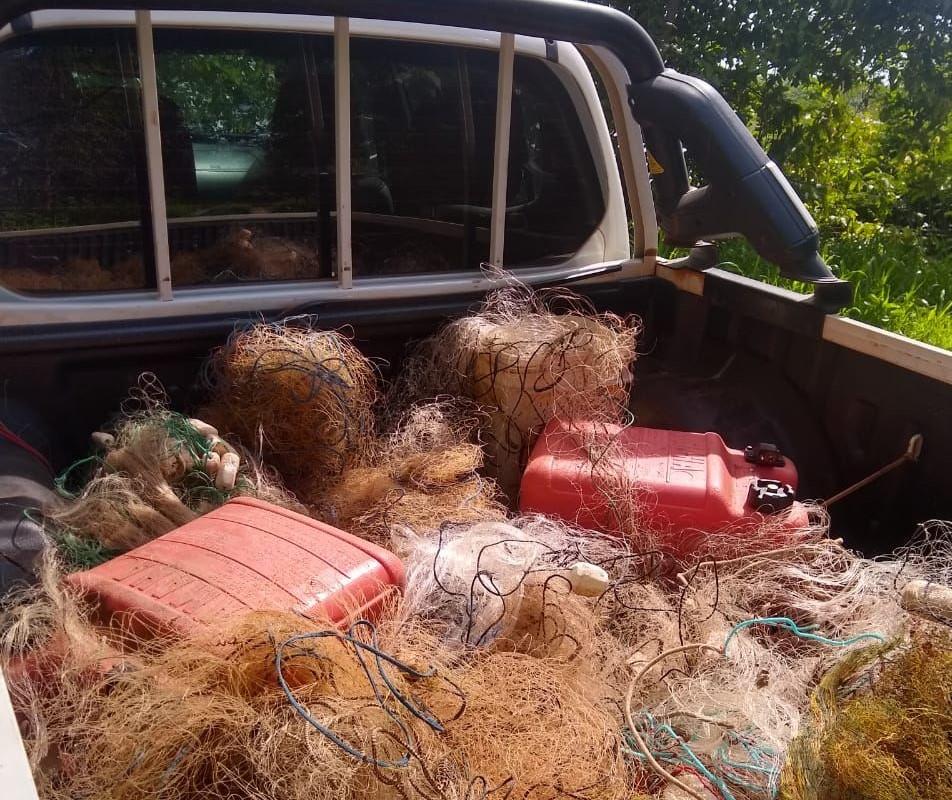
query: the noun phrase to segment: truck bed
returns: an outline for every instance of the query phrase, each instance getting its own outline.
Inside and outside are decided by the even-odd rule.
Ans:
[[[601,310],[638,315],[643,322],[631,409],[640,425],[719,432],[733,448],[760,441],[774,442],[800,466],[800,497],[823,500],[902,455],[912,434],[922,434],[924,444],[919,462],[905,464],[831,507],[833,533],[869,555],[885,552],[908,540],[924,520],[952,518],[952,478],[946,466],[952,439],[944,415],[952,405],[952,384],[827,339],[823,330],[831,321],[802,297],[716,270],[603,282],[573,287]],[[148,321],[89,327],[60,326],[53,332],[20,328],[0,341],[0,367],[5,389],[5,418],[27,432],[27,437],[60,470],[87,451],[88,435],[112,415],[141,372],[155,372],[177,408],[195,408],[202,400],[197,378],[203,360],[243,319],[209,316],[165,322]],[[350,303],[287,310],[289,314],[316,313],[321,328],[352,327],[359,348],[379,361],[385,378],[395,373],[411,341],[424,337],[445,320],[463,313],[480,298],[475,295],[362,305]]]

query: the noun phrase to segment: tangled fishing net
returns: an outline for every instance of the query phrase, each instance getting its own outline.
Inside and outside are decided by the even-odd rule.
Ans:
[[[398,391],[420,399],[443,394],[465,397],[486,408],[489,414],[483,429],[488,458],[487,470],[511,499],[516,497],[522,464],[538,433],[549,420],[558,417],[569,419],[577,416],[620,420],[627,406],[638,325],[634,319],[596,313],[578,297],[563,291],[541,295],[522,285],[492,292],[477,312],[452,322],[422,344],[408,363]]]
[[[908,645],[895,642],[853,653],[825,674],[813,696],[806,731],[792,744],[779,791],[782,800],[818,800],[829,797],[858,798],[865,800],[902,800],[913,797],[934,800],[952,796],[952,636],[946,634],[915,638]]]
[[[207,382],[212,401],[205,413],[220,429],[233,435],[278,469],[287,484],[302,496],[318,492],[335,482],[346,468],[359,462],[373,437],[373,404],[377,396],[376,373],[370,361],[340,332],[311,329],[309,318],[295,318],[278,323],[257,325],[234,333],[225,346],[212,355],[207,368]]]
[[[59,490],[68,500],[47,512],[57,542],[83,566],[90,566],[116,552],[131,549],[188,522],[235,496],[254,496],[289,508],[300,508],[273,472],[260,465],[247,451],[237,449],[219,436],[216,428],[169,410],[167,399],[154,376],[146,374],[125,403],[121,417],[111,430],[93,435],[98,452],[72,466],[58,481]],[[85,470],[89,479],[74,492],[69,485],[80,470]]]
[[[74,599],[44,595],[20,613],[45,620],[27,639],[35,646],[50,646],[53,631],[76,628],[69,645],[55,652],[55,669],[22,669],[12,664],[23,649],[23,633],[5,639],[3,662],[42,798],[295,798],[502,798],[517,797],[630,798],[630,774],[620,754],[616,713],[602,697],[604,686],[592,680],[586,665],[576,660],[541,659],[515,652],[492,652],[461,660],[418,625],[357,623],[345,632],[288,614],[254,614],[182,642],[145,642],[134,655],[118,656],[87,627]],[[51,653],[35,650],[38,665]]]
[[[135,642],[95,628],[76,599],[47,574],[31,600],[6,613],[2,659],[43,798],[365,798],[421,800],[673,797],[738,800],[856,798],[899,800],[921,773],[931,800],[948,793],[949,639],[938,636],[952,570],[952,542],[943,524],[926,525],[915,542],[886,560],[866,560],[827,536],[827,520],[817,511],[815,526],[787,536],[769,520],[758,533],[708,535],[691,559],[674,559],[650,537],[600,535],[540,516],[506,520],[489,481],[480,477],[479,417],[460,413],[456,405],[433,403],[414,406],[391,435],[370,442],[329,489],[323,476],[313,475],[312,503],[343,527],[390,544],[406,560],[407,590],[376,625],[360,621],[345,631],[288,614],[254,614],[183,639]],[[140,500],[168,526],[219,501],[207,463],[218,434],[154,405],[120,424],[97,461],[94,481],[128,476]],[[150,537],[147,523],[134,518],[132,531]],[[105,542],[127,547],[129,533]],[[94,520],[75,530],[96,530]]]
[[[381,438],[369,450],[363,462],[345,471],[338,483],[327,492],[310,492],[319,514],[333,524],[363,537],[400,551],[400,543],[392,539],[392,532],[404,526],[420,531],[434,530],[448,521],[465,522],[505,518],[505,510],[498,500],[494,482],[479,475],[483,462],[483,450],[474,440],[479,418],[453,403],[436,401],[411,407],[390,435]]]
[[[817,678],[870,642],[902,641],[931,623],[903,611],[901,593],[907,582],[948,580],[950,540],[943,524],[926,525],[918,541],[887,559],[869,561],[846,549],[840,541],[826,538],[819,526],[808,541],[795,541],[788,546],[719,560],[712,558],[700,560],[677,575],[678,584],[648,598],[656,606],[642,609],[652,622],[643,621],[629,660],[636,672],[628,691],[626,735],[631,756],[650,766],[659,779],[670,780],[673,770],[687,769],[699,775],[716,798],[771,798],[775,795],[787,748],[798,732]],[[821,794],[808,797],[845,797],[851,795]],[[697,792],[687,796],[706,799],[708,795]]]
[[[624,541],[581,531],[539,515],[509,520],[442,525],[437,531],[422,534],[406,528],[400,532],[400,547],[407,569],[407,587],[401,612],[441,633],[443,640],[456,646],[513,650],[548,656],[573,657],[581,652],[591,657],[604,622],[603,608],[611,589],[630,579],[636,560]]]

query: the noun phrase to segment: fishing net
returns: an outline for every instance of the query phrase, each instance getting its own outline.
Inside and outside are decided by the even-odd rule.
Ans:
[[[216,428],[169,410],[167,399],[154,376],[146,374],[124,404],[122,416],[111,430],[94,435],[97,452],[74,465],[56,481],[65,501],[45,513],[61,549],[78,561],[77,566],[90,566],[116,552],[128,550],[176,528],[236,496],[252,496],[291,508],[301,508],[283,487],[276,474],[259,464],[247,451],[237,449],[219,437]],[[72,486],[81,471],[88,477],[78,488]]]
[[[599,603],[613,588],[629,578],[634,560],[624,541],[577,530],[537,515],[513,520],[443,525],[438,531],[421,534],[406,528],[398,536],[407,569],[407,587],[401,612],[440,631],[444,640],[457,646],[484,647],[566,657],[581,651],[591,653],[592,640],[598,635],[604,615]]]
[[[5,285],[12,289],[27,292],[78,292],[132,290],[141,289],[145,284],[145,274],[141,258],[135,255],[131,255],[112,265],[103,264],[96,258],[68,258],[51,266],[48,261],[42,265],[18,266],[11,264],[5,267]]]
[[[404,377],[397,383],[397,396],[424,398],[444,394],[468,398],[489,411],[483,429],[488,458],[487,469],[510,499],[516,498],[523,463],[538,433],[551,418],[599,418],[620,420],[627,406],[638,325],[634,319],[596,313],[579,298],[566,292],[536,293],[523,285],[502,289],[490,294],[477,312],[449,323],[430,339],[423,342],[407,363]]]
[[[5,633],[3,661],[43,797],[373,798],[411,800],[674,797],[769,800],[797,774],[790,800],[860,797],[881,800],[910,796],[908,781],[920,768],[934,798],[945,797],[948,729],[933,737],[935,715],[948,715],[949,647],[938,623],[904,612],[902,594],[913,581],[949,583],[949,530],[939,522],[925,527],[911,544],[886,560],[863,559],[817,528],[782,547],[743,553],[726,546],[673,570],[665,554],[540,517],[444,524],[419,531],[397,527],[394,535],[407,567],[407,591],[374,626],[361,622],[343,631],[289,614],[259,613],[178,641],[116,642],[90,627],[74,598],[46,577],[30,602],[0,620]],[[839,670],[835,714],[819,729],[810,692],[830,670]],[[856,661],[872,650],[883,654],[875,661]],[[824,791],[834,770],[840,789]],[[894,661],[896,678],[883,680]]]
[[[235,333],[223,347],[211,356],[206,372],[211,402],[205,413],[213,423],[251,448],[280,472],[288,486],[302,495],[316,492],[334,483],[347,468],[359,462],[373,438],[373,406],[377,393],[375,368],[341,332],[311,329],[312,318],[300,317],[273,324],[258,324]]]
[[[792,744],[779,791],[782,800],[815,800],[837,797],[871,800],[902,800],[913,797],[929,800],[952,797],[952,637],[948,633],[914,638],[909,644],[894,642],[853,653],[825,674],[813,696],[806,731]]]
[[[787,546],[719,559],[710,556],[681,571],[673,585],[663,581],[649,598],[654,608],[642,607],[651,621],[643,620],[628,662],[637,672],[629,688],[628,745],[632,756],[667,780],[673,770],[687,768],[699,774],[719,797],[769,798],[775,796],[785,753],[797,734],[816,678],[870,642],[901,641],[930,623],[905,614],[900,604],[903,585],[909,581],[947,579],[949,538],[945,526],[935,523],[925,526],[915,541],[888,559],[866,560],[823,534],[819,525],[808,540],[797,540]],[[821,793],[815,797],[845,797],[851,795]]]
[[[194,250],[180,250],[172,255],[171,270],[176,285],[203,285],[244,281],[285,280],[312,280],[321,273],[317,252],[306,245],[288,238],[268,236],[247,228],[241,228],[231,232],[208,247]]]
[[[38,581],[34,586],[21,588],[7,595],[0,607],[0,663],[17,717],[20,730],[38,789],[42,797],[62,797],[52,789],[55,760],[50,758],[73,729],[91,723],[93,708],[85,701],[95,693],[90,687],[102,670],[110,668],[117,654],[105,637],[90,624],[90,613],[73,590],[61,581],[62,567],[53,550],[47,550],[37,571]]]
[[[142,642],[136,655],[97,660],[89,648],[65,648],[53,670],[8,670],[10,688],[42,798],[110,797],[115,798],[379,798],[383,800],[529,797],[630,798],[631,776],[620,754],[615,710],[602,698],[605,686],[594,679],[590,663],[579,660],[542,659],[515,652],[494,652],[460,660],[418,625],[357,623],[345,632],[291,615],[258,613],[181,642]],[[4,666],[9,666],[12,650],[5,649]],[[62,604],[52,616],[62,621]]]
[[[504,518],[505,510],[498,501],[495,484],[477,473],[483,463],[483,451],[474,441],[479,417],[456,403],[437,401],[411,407],[389,436],[382,437],[368,452],[363,463],[347,470],[336,485],[328,491],[309,492],[319,514],[333,524],[386,546],[400,548],[392,538],[392,532],[404,525],[420,532],[434,530],[448,521],[461,522]]]

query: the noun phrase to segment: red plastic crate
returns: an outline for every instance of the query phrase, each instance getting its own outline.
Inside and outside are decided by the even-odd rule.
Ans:
[[[684,556],[700,542],[695,533],[729,530],[740,536],[763,523],[766,516],[747,500],[752,484],[758,479],[786,484],[796,490],[797,470],[787,457],[780,466],[767,466],[746,461],[744,452],[728,448],[718,434],[684,432],[579,422],[551,422],[533,449],[521,483],[520,510],[541,513],[609,533],[618,533],[612,506],[605,491],[608,486],[629,486],[639,494],[639,509],[647,529],[660,534],[668,550]],[[776,513],[784,529],[796,530],[809,523],[804,505],[794,502],[791,507]],[[600,462],[601,473],[595,475],[586,441],[616,441],[611,460]],[[607,483],[600,478],[606,468],[610,470]]]
[[[95,568],[67,576],[70,583],[98,601],[102,619],[123,615],[115,621],[122,622],[130,615],[137,630],[186,633],[218,620],[251,611],[293,611],[312,618],[340,622],[360,616],[373,616],[391,593],[405,586],[403,563],[387,550],[318,521],[259,500],[241,497],[175,530]]]

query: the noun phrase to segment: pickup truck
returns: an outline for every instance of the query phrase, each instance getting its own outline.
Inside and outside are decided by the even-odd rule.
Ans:
[[[886,551],[911,538],[924,520],[952,517],[952,354],[836,315],[850,300],[850,288],[831,273],[818,253],[818,228],[781,173],[712,86],[668,69],[653,42],[634,19],[603,6],[556,0],[153,0],[146,11],[119,0],[0,0],[0,556],[0,587],[29,576],[44,537],[23,509],[45,504],[55,474],[87,452],[89,435],[114,413],[140,372],[155,372],[178,408],[195,407],[198,370],[207,354],[242,322],[315,312],[324,327],[352,327],[358,346],[396,371],[410,341],[425,336],[501,282],[482,266],[502,267],[529,286],[569,285],[598,307],[643,320],[632,409],[641,425],[720,433],[731,447],[772,441],[800,467],[800,497],[824,500],[882,470],[882,474],[831,505],[832,531],[868,554]],[[716,240],[739,234],[785,275],[815,285],[805,296],[739,276],[718,267]],[[661,234],[669,245],[690,248],[690,255],[673,261],[658,257]]]

